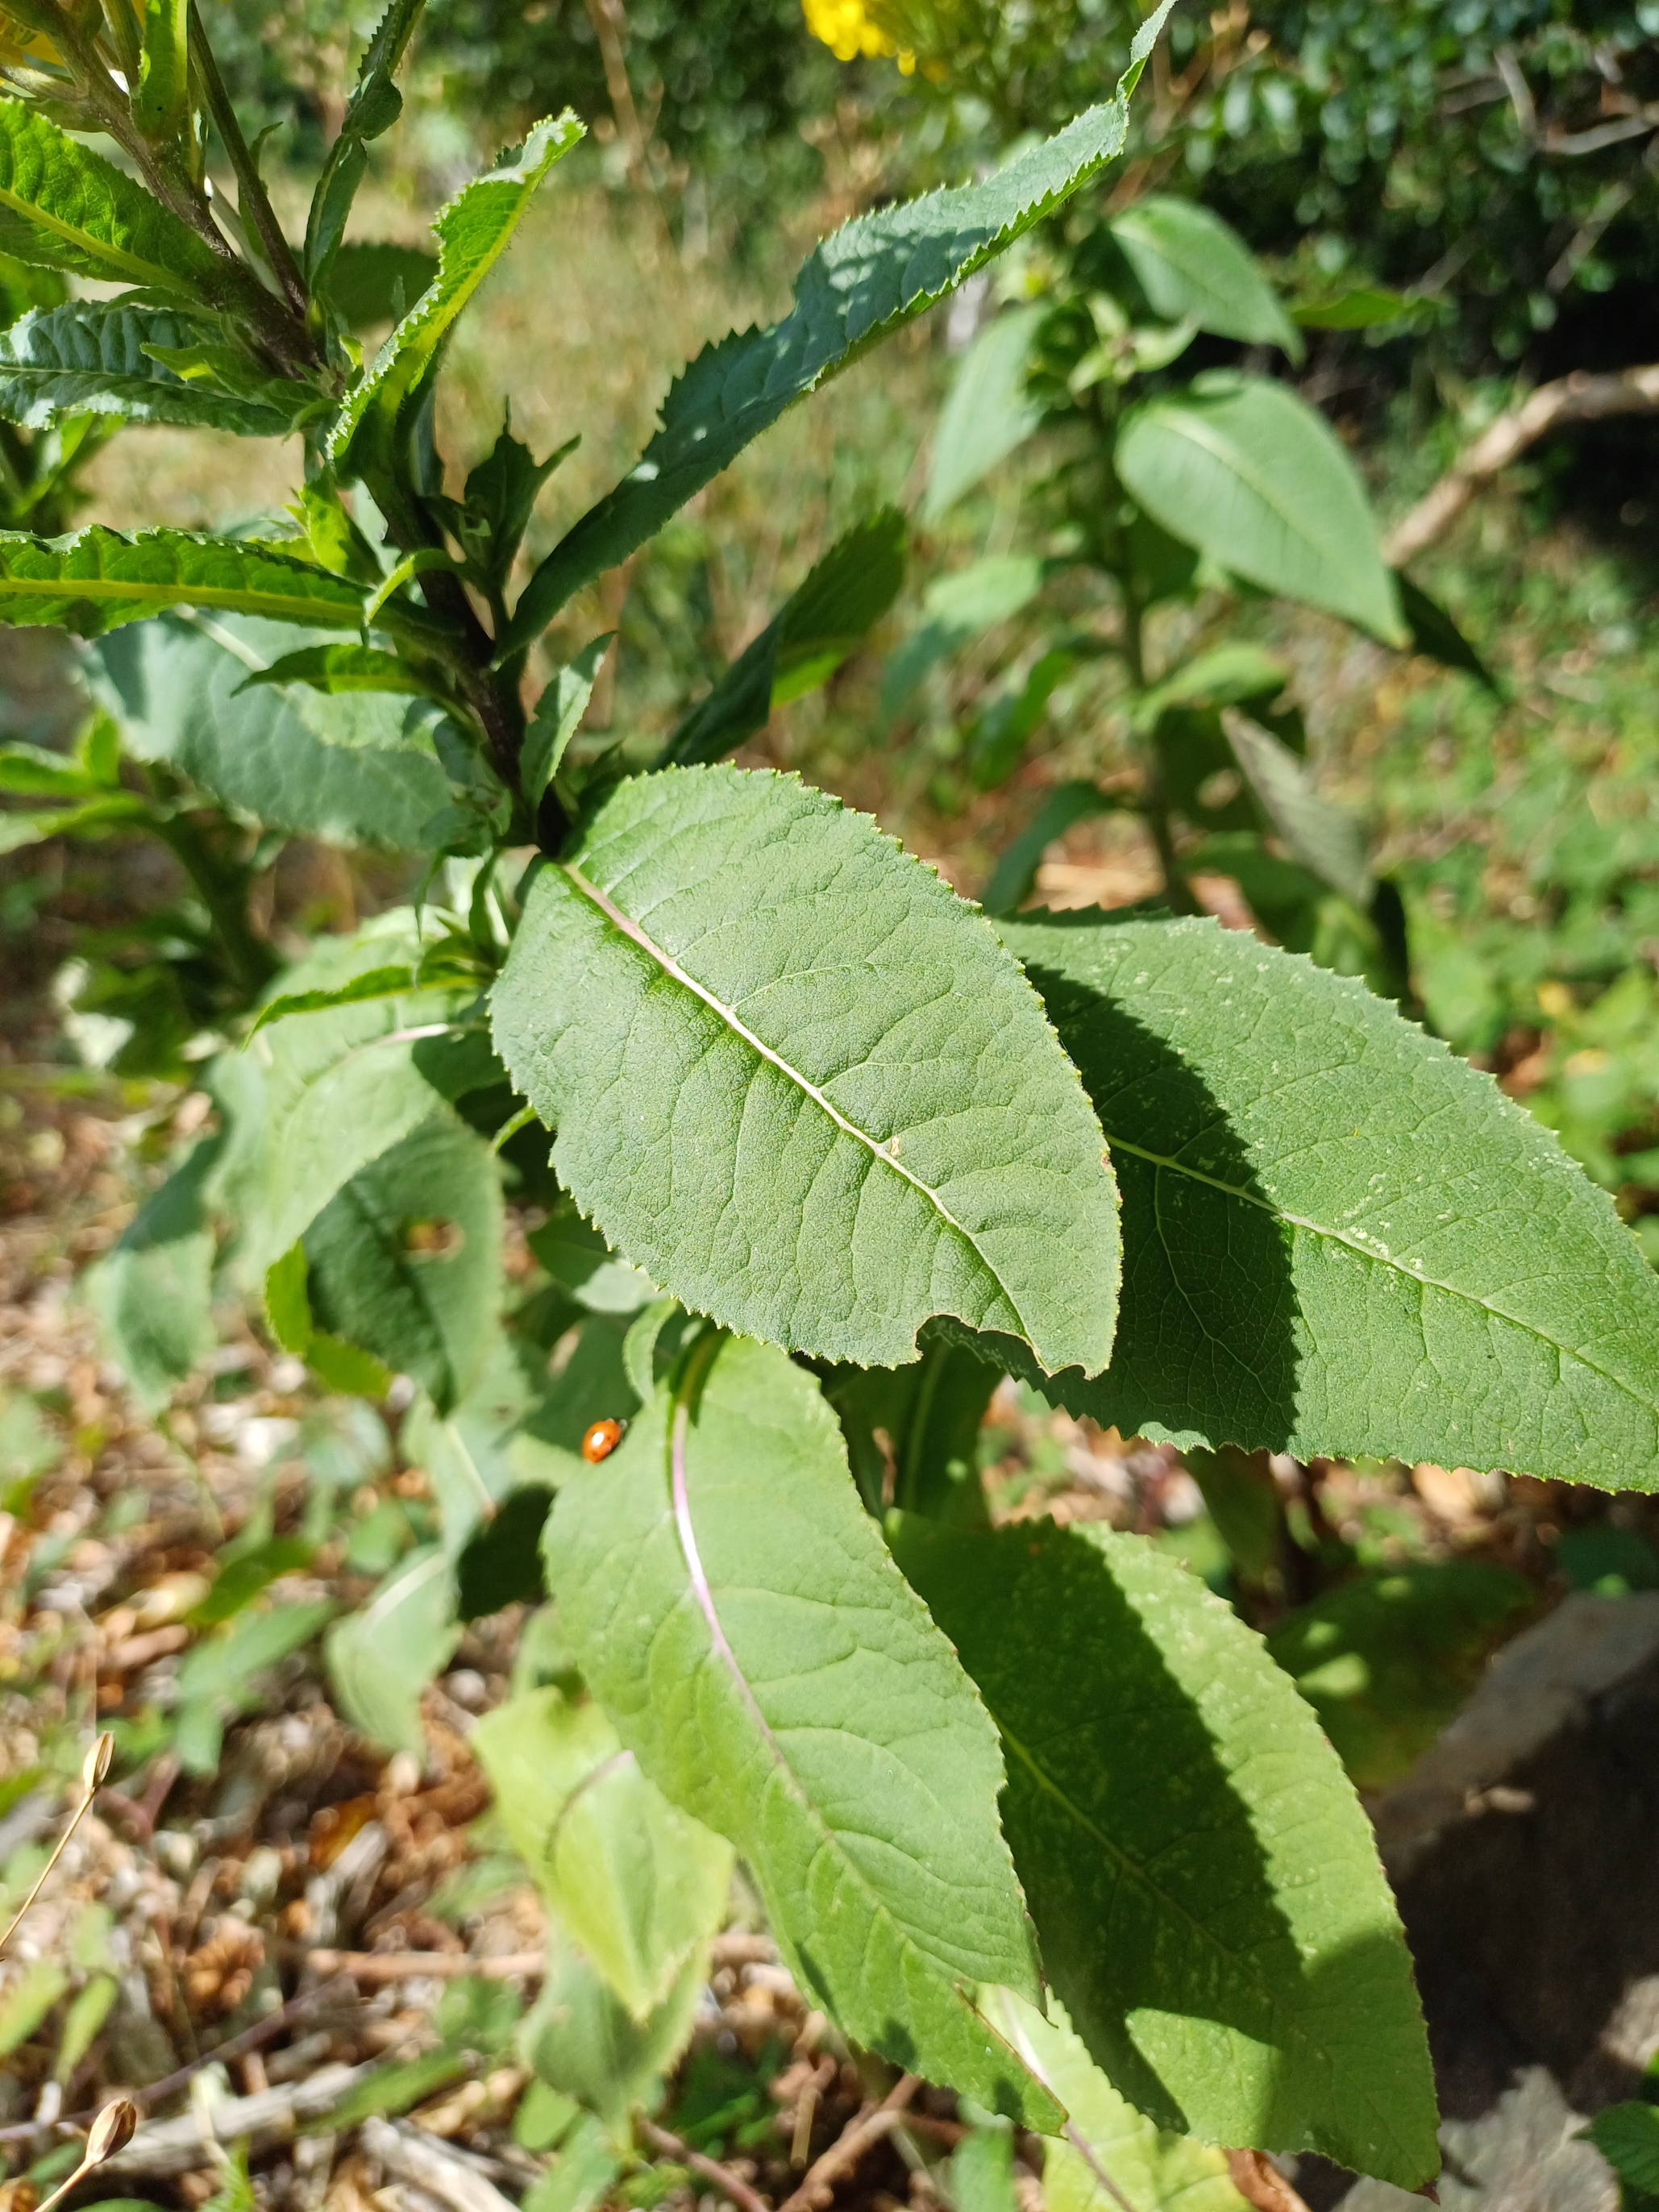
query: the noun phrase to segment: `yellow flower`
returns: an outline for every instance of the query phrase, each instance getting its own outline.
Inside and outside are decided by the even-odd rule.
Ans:
[[[802,0],[803,10],[810,33],[830,48],[839,60],[848,63],[860,56],[896,56],[902,73],[911,74],[915,67],[915,54],[899,48],[896,42],[870,15],[862,0]]]

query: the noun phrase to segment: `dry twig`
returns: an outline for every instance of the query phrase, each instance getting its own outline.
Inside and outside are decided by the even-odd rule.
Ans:
[[[425,2191],[457,2212],[515,2212],[512,2203],[491,2182],[436,2140],[422,2136],[418,2130],[399,2127],[379,2117],[366,2120],[360,2133],[363,2148],[391,2174]]]
[[[866,2151],[892,2131],[901,2123],[906,2107],[921,2086],[918,2077],[906,2073],[878,2106],[861,2112],[852,2120],[838,2139],[809,2169],[798,2187],[779,2209],[779,2212],[815,2212],[819,2202],[827,2202],[833,2183],[854,2166]]]
[[[637,2123],[638,2131],[655,2150],[672,2158],[716,2187],[742,2212],[771,2212],[768,2203],[751,2186],[724,2165],[692,2148],[680,2138],[642,2117]]]
[[[1523,404],[1499,416],[1384,538],[1383,552],[1390,565],[1402,568],[1443,533],[1476,492],[1548,432],[1560,424],[1659,410],[1659,363],[1598,375],[1579,371],[1536,388]]]
[[[503,1979],[541,1976],[546,1969],[543,1952],[519,1953],[480,1958],[464,1953],[419,1952],[367,1953],[316,1948],[304,1954],[306,1963],[316,1971],[331,1976],[348,1975],[359,1981],[387,1982],[425,1977],[445,1978],[471,1977]]]

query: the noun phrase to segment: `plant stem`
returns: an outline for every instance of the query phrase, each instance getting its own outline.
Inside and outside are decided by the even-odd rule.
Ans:
[[[291,311],[303,324],[309,304],[306,286],[264,187],[257,164],[243,135],[193,0],[189,13],[189,52],[205,93],[210,114],[237,178],[241,205],[251,216],[270,264]]]

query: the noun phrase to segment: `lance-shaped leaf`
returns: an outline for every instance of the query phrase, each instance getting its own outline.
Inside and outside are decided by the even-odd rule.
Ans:
[[[1293,1452],[1498,1468],[1617,1489],[1659,1484],[1659,1282],[1612,1206],[1533,1116],[1359,984],[1205,921],[1122,921],[1085,912],[998,925],[1036,982],[1101,1115],[1123,1190],[1125,1270],[1121,1318],[1111,1368],[1094,1382],[1067,1376],[1048,1386],[1072,1411],[1137,1432]]]
[[[1132,64],[1112,99],[1091,108],[1054,137],[1020,155],[994,177],[854,219],[818,246],[797,276],[793,310],[775,325],[730,335],[702,353],[677,381],[663,409],[662,426],[628,477],[571,530],[534,574],[518,605],[503,647],[509,653],[528,646],[574,591],[621,562],[790,407],[890,332],[923,312],[1052,212],[1121,151],[1127,131],[1127,100],[1171,2],[1164,0],[1135,35]]]
[[[685,1967],[718,1931],[724,1917],[733,1860],[730,1844],[671,1803],[643,1774],[599,1705],[570,1702],[557,1688],[543,1688],[514,1698],[481,1720],[470,1741],[491,1782],[507,1834],[559,1918],[636,2021],[643,2023],[667,1997]]]
[[[343,844],[416,852],[426,843],[425,827],[449,801],[448,779],[416,733],[405,734],[406,705],[396,696],[328,697],[310,690],[242,689],[282,652],[293,632],[234,617],[165,617],[128,626],[97,646],[89,659],[94,690],[121,723],[126,749],[138,759],[167,762],[221,805],[266,827]],[[362,652],[361,646],[337,646],[307,650]]]
[[[979,1982],[1036,1994],[1036,1976],[1021,1899],[995,1814],[1001,1770],[993,1729],[950,1648],[896,1569],[850,1479],[836,1424],[813,1382],[776,1348],[708,1334],[635,1420],[618,1451],[561,1491],[544,1544],[550,1579],[585,1676],[644,1771],[670,1798],[734,1842],[763,1891],[771,1926],[803,1987],[856,2040],[1030,2124],[1053,2126],[1060,2113],[971,2003]]]
[[[302,383],[266,376],[246,392],[232,392],[209,380],[181,374],[157,356],[157,351],[183,357],[223,347],[220,330],[165,307],[78,301],[47,310],[32,312],[0,336],[0,415],[33,429],[50,427],[67,415],[112,414],[134,422],[160,422],[210,428],[244,435],[285,436],[325,404],[321,392]]]
[[[378,692],[409,696],[434,696],[434,687],[396,653],[353,642],[337,641],[324,645],[303,647],[250,673],[238,688],[239,692],[269,684],[300,684],[331,696],[352,692]]]
[[[338,1707],[353,1727],[370,1740],[423,1759],[427,1747],[419,1710],[420,1692],[442,1670],[460,1637],[450,1562],[435,1544],[411,1553],[386,1577],[367,1607],[332,1626],[325,1642],[325,1658]]]
[[[1143,403],[1127,416],[1116,446],[1116,466],[1127,489],[1164,530],[1261,589],[1345,617],[1394,645],[1407,641],[1391,572],[1382,560],[1374,520],[1358,471],[1323,418],[1287,388],[1267,380],[1216,371],[1200,376],[1184,393]]]
[[[1311,1710],[1234,1611],[1144,1538],[1044,1522],[973,1534],[904,1516],[890,1532],[899,1561],[979,1686],[1000,1729],[1008,1774],[1003,1820],[1038,1931],[1046,1972],[1084,2042],[1120,2092],[1160,2125],[1221,2145],[1315,2151],[1409,2189],[1431,2179],[1438,2166],[1433,2082],[1411,1963],[1368,1819]]]
[[[0,532],[0,622],[17,625],[55,623],[90,637],[170,608],[191,606],[324,628],[356,629],[361,623],[364,599],[362,588],[331,572],[259,545],[169,529],[157,529],[130,536],[95,525],[70,537],[42,540],[21,532]]]
[[[23,261],[169,295],[210,298],[223,284],[227,266],[203,239],[114,165],[70,137],[33,107],[9,98],[0,100],[0,216],[6,218],[0,238],[5,250]]]
[[[362,452],[344,459],[361,432],[370,440],[389,438],[404,404],[421,386],[454,322],[507,246],[536,189],[556,161],[581,138],[584,128],[571,112],[537,123],[520,147],[503,156],[495,167],[467,185],[438,216],[433,227],[440,242],[440,266],[435,280],[388,337],[367,374],[349,396],[330,434],[327,448],[330,459],[344,467],[362,465]]]
[[[907,1363],[922,1322],[938,1312],[1024,1338],[1044,1365],[1103,1366],[1110,1346],[1116,1279],[1116,1198],[1094,1116],[1034,997],[982,919],[868,821],[789,777],[720,767],[664,771],[629,781],[606,803],[571,859],[538,875],[492,1004],[495,1043],[519,1089],[553,1128],[558,1178],[612,1244],[690,1309],[793,1348],[872,1364]]]
[[[1194,201],[1153,194],[1135,201],[1113,218],[1110,228],[1155,313],[1171,322],[1194,321],[1200,329],[1249,343],[1278,345],[1296,362],[1305,350],[1299,333],[1237,233],[1212,211]]]
[[[313,290],[325,290],[331,265],[339,252],[350,210],[368,166],[368,145],[390,128],[401,114],[402,98],[392,82],[424,0],[390,0],[366,48],[340,131],[330,149],[308,212],[304,258],[307,280]]]
[[[121,1366],[141,1403],[152,1411],[165,1404],[173,1390],[214,1346],[210,1287],[216,1243],[207,1208],[207,1186],[223,1140],[216,1137],[203,1139],[141,1208],[114,1247],[88,1273],[84,1288],[108,1354]]]
[[[764,726],[773,709],[825,683],[896,599],[902,583],[905,530],[902,514],[889,507],[856,526],[833,545],[767,628],[750,645],[674,733],[661,757],[662,764],[690,765],[716,760]]]
[[[1046,1999],[1048,2016],[1006,1992],[999,1992],[986,2008],[1023,2057],[1066,2107],[1068,2117],[1060,2139],[1044,2147],[1043,2191],[1046,2212],[1247,2212],[1247,2202],[1231,2183],[1224,2152],[1156,2126],[1121,2097],[1092,2061],[1052,1991]]]
[[[355,1174],[330,1200],[305,1231],[310,1305],[316,1325],[422,1384],[441,1414],[447,1413],[477,1378],[492,1346],[501,1287],[501,1198],[497,1165],[486,1144],[446,1113],[426,1122]]]
[[[1237,763],[1267,819],[1292,857],[1328,886],[1362,907],[1370,901],[1375,888],[1369,866],[1364,828],[1357,819],[1319,794],[1304,763],[1272,732],[1237,708],[1222,708],[1220,723]]]
[[[961,497],[1030,436],[1041,423],[1043,408],[1027,391],[1027,371],[1032,343],[1042,319],[1042,308],[1029,306],[1003,313],[984,329],[963,354],[935,431],[927,486],[921,510],[926,521],[936,521]]]

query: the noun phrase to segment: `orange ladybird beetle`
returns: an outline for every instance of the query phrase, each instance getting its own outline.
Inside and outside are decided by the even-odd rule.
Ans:
[[[581,1456],[589,1464],[597,1464],[609,1455],[621,1441],[622,1429],[617,1419],[607,1418],[595,1422],[585,1432],[580,1444]]]

